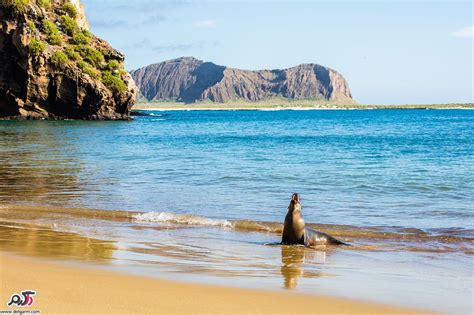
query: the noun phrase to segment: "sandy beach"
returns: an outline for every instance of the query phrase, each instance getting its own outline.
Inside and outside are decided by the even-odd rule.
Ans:
[[[36,291],[35,302],[30,309],[40,311],[44,314],[63,314],[70,313],[79,314],[94,313],[98,314],[167,313],[226,313],[293,314],[298,313],[341,314],[345,313],[358,314],[421,314],[417,311],[342,299],[257,290],[231,288],[181,283],[151,279],[97,270],[86,267],[71,266],[48,261],[0,253],[0,276],[1,280],[0,300],[4,303],[1,310],[5,310],[11,295],[27,289]]]

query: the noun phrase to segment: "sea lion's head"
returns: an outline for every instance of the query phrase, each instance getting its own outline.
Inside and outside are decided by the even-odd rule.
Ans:
[[[298,193],[294,193],[292,196],[288,209],[290,211],[288,212],[301,211],[301,207],[300,198]]]

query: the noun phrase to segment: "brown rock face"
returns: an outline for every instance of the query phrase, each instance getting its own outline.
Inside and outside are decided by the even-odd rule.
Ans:
[[[348,84],[341,74],[331,69],[315,64],[305,64],[283,70],[271,70],[251,71],[228,68],[208,62],[204,62],[191,57],[185,57],[152,65],[130,72],[144,97],[149,101],[171,100],[188,103],[209,101],[222,103],[232,101],[256,102],[277,97],[291,99],[311,99],[334,102],[354,103]]]
[[[137,90],[132,78],[123,68],[124,56],[103,40],[87,32],[88,25],[79,0],[53,0],[51,6],[45,6],[34,0],[30,0],[24,8],[17,9],[11,0],[0,0],[0,118],[39,119],[98,119],[103,120],[128,119],[131,108],[135,101]],[[75,14],[64,10],[64,3],[69,3],[76,8]],[[65,21],[69,17],[69,26]]]

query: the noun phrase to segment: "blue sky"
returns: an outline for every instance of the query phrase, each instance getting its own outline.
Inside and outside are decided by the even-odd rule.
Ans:
[[[439,1],[299,1],[267,0],[213,1],[83,0],[92,31],[126,54],[126,65],[129,70],[181,56],[191,56],[218,64],[243,69],[273,69],[290,67],[302,63],[317,63],[334,69],[343,74],[348,81],[355,99],[364,104],[446,103],[463,102],[474,102],[473,91],[473,2]]]

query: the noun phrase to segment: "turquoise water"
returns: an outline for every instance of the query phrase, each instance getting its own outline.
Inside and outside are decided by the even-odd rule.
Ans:
[[[371,111],[185,111],[153,112],[154,116],[138,117],[133,122],[92,122],[76,121],[54,122],[0,122],[0,201],[49,204],[62,206],[185,213],[225,219],[247,219],[279,222],[284,217],[289,197],[294,192],[301,193],[306,221],[333,224],[399,226],[426,229],[449,228],[473,229],[474,177],[474,112],[467,110],[375,110]]]
[[[105,267],[148,276],[237,286],[292,290],[299,292],[349,297],[462,314],[472,313],[472,292],[474,241],[474,110],[429,110],[289,111],[157,111],[128,122],[54,121],[0,121],[0,249],[45,255],[50,247],[55,257],[106,261]],[[306,223],[354,245],[347,248],[327,248],[309,249],[271,245],[280,242],[281,228],[292,192],[300,193]],[[75,234],[94,239],[98,248],[73,253],[52,244],[60,239],[62,244],[81,241]],[[35,210],[38,205],[56,207],[102,209],[107,211],[83,210]],[[12,205],[34,206],[29,211],[19,210]],[[114,212],[112,217],[109,210],[125,210],[134,212]]]

